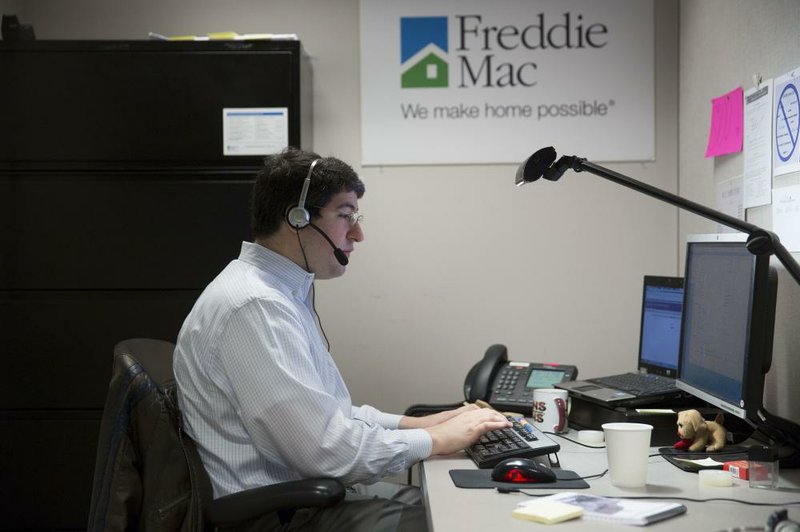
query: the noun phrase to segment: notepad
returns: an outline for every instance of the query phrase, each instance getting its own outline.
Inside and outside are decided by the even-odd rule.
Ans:
[[[572,492],[563,492],[532,501],[519,502],[518,509],[544,502],[559,502],[582,508],[584,518],[590,520],[596,520],[633,525],[645,525],[675,516],[686,512],[686,507],[679,503],[659,501],[652,501],[632,500],[621,498],[610,498]]]
[[[512,512],[512,516],[518,519],[526,520],[546,524],[553,524],[580,517],[584,511],[580,506],[570,504],[545,498],[528,502],[524,506],[520,506]]]

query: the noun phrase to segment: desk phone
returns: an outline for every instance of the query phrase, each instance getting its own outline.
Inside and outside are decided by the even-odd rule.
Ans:
[[[507,348],[499,343],[488,348],[483,358],[469,371],[464,384],[465,399],[470,402],[481,400],[488,402],[496,409],[502,411],[507,410],[529,415],[531,409],[533,390],[537,388],[552,388],[556,383],[573,380],[577,377],[578,371],[576,366],[551,363],[508,361]]]

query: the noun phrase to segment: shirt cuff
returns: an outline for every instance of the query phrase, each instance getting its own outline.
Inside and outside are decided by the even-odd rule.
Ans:
[[[408,450],[409,459],[410,463],[414,463],[429,457],[432,452],[432,439],[429,433],[424,429],[406,429],[402,431],[406,437],[409,445]]]
[[[376,417],[375,421],[381,426],[387,429],[398,429],[399,427],[400,420],[402,417],[401,415],[379,412]]]

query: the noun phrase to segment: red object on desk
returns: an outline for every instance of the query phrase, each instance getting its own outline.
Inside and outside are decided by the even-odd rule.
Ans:
[[[749,464],[748,460],[738,460],[736,461],[725,462],[723,465],[723,470],[730,472],[733,477],[743,480],[749,480]]]

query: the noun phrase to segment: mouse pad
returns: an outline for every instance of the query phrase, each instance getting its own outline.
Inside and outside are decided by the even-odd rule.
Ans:
[[[589,488],[588,483],[582,479],[573,471],[560,469],[553,469],[558,479],[554,482],[520,483],[496,482],[491,479],[492,469],[470,469],[468,470],[450,470],[449,473],[455,485],[461,488],[498,488],[539,489],[582,489]]]

